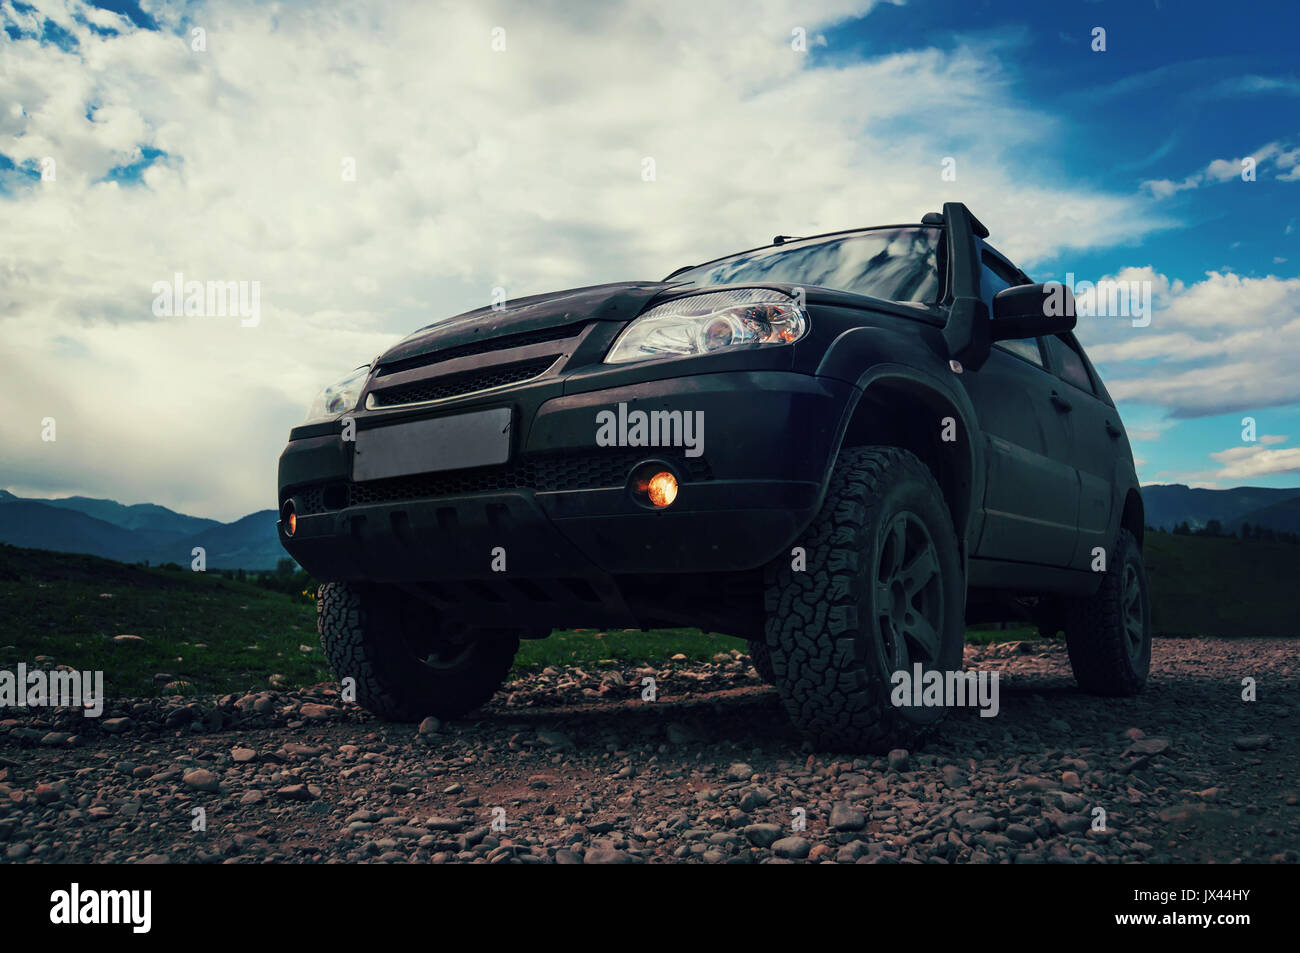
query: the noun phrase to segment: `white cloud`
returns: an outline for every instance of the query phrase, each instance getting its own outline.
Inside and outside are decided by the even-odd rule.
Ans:
[[[276,456],[313,392],[399,336],[429,321],[487,303],[496,284],[513,296],[601,281],[659,277],[681,265],[790,235],[913,219],[951,199],[964,200],[992,230],[1001,250],[1029,265],[1073,242],[1095,248],[1136,239],[1162,225],[1141,200],[1036,177],[1027,156],[1046,155],[1060,143],[1058,119],[1012,102],[993,49],[921,50],[816,69],[790,47],[791,29],[802,26],[813,39],[838,21],[868,13],[872,0],[836,0],[811,6],[782,0],[708,8],[678,0],[575,6],[555,0],[527,5],[390,3],[267,8],[251,2],[150,5],[150,14],[173,32],[138,31],[117,17],[119,36],[99,37],[74,16],[86,6],[41,0],[39,10],[78,38],[76,53],[28,40],[8,41],[0,68],[0,99],[24,107],[0,116],[0,149],[20,165],[54,157],[58,179],[33,186],[11,174],[0,233],[0,346],[11,359],[0,416],[3,482],[163,503],[226,519],[272,504]],[[198,280],[260,280],[264,315],[257,329],[218,319],[159,319],[150,314],[151,286],[178,271]],[[142,160],[142,146],[163,151],[138,185],[103,181],[111,169]],[[59,418],[58,444],[39,442],[39,419]],[[207,51],[191,51],[185,30],[205,28]],[[940,161],[957,158],[957,181],[941,182]],[[489,47],[494,26],[506,29],[506,52]],[[357,181],[341,181],[344,157],[356,159]],[[657,182],[640,178],[646,156],[656,159]]]
[[[1077,332],[1093,360],[1099,364],[1108,389],[1115,399],[1163,407],[1171,417],[1197,417],[1237,411],[1248,411],[1300,401],[1300,380],[1293,371],[1300,358],[1300,278],[1246,277],[1231,273],[1209,272],[1202,281],[1183,285],[1147,267],[1124,269],[1114,279],[1151,282],[1155,307],[1149,327],[1136,328],[1128,319],[1082,318]]]
[[[1281,474],[1300,473],[1300,447],[1273,449],[1255,445],[1243,445],[1212,453],[1210,457],[1223,465],[1216,475],[1222,480],[1240,481]]]
[[[1242,444],[1207,454],[1219,467],[1182,471],[1162,471],[1157,475],[1162,481],[1179,482],[1194,487],[1215,488],[1257,483],[1263,478],[1287,476],[1300,473],[1300,447],[1270,449],[1268,445],[1286,441],[1286,437],[1261,435],[1258,443]]]
[[[1286,94],[1300,94],[1300,82],[1293,77],[1270,77],[1258,75],[1247,75],[1220,83],[1215,91],[1220,95],[1280,92]]]
[[[1265,170],[1271,167],[1276,181],[1295,181],[1300,178],[1300,148],[1288,150],[1275,141],[1264,145],[1246,155],[1230,159],[1214,159],[1202,170],[1193,173],[1182,180],[1158,179],[1142,181],[1141,186],[1157,199],[1167,198],[1179,192],[1198,188],[1204,185],[1219,184],[1241,179],[1245,168],[1244,161],[1248,157],[1254,160],[1254,175],[1261,179]]]

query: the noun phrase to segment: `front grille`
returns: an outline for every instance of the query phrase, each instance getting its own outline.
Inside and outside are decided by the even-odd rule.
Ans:
[[[576,337],[587,327],[586,321],[557,327],[502,336],[426,353],[386,364],[379,371],[379,377],[417,367],[426,366],[458,358]]]
[[[529,380],[545,372],[556,360],[555,355],[456,374],[371,391],[369,398],[372,407],[387,407],[445,399]]]
[[[322,492],[321,485],[299,488],[293,494],[301,503],[300,516],[314,515],[335,508],[325,504],[337,501],[341,506],[400,502],[470,493],[522,489],[531,489],[539,492],[617,487],[624,485],[631,468],[652,454],[676,461],[691,482],[711,480],[711,470],[702,457],[691,458],[654,451],[636,450],[599,453],[537,455],[513,464],[410,476],[347,484],[333,484],[331,493]]]

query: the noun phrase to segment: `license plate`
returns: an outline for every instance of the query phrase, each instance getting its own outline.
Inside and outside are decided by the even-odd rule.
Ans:
[[[353,480],[362,481],[424,473],[501,464],[509,461],[511,408],[498,408],[490,410],[449,417],[435,418],[358,431],[354,443]]]

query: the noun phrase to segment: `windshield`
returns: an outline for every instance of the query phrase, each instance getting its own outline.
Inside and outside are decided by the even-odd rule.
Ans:
[[[791,242],[747,252],[685,270],[670,280],[691,282],[700,286],[758,283],[770,281],[828,288],[902,302],[937,303],[940,290],[938,250],[942,230],[934,227],[903,227],[874,229]]]

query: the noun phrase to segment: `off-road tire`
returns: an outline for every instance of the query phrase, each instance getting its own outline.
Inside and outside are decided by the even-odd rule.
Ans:
[[[765,641],[749,640],[748,647],[751,663],[762,680],[769,685],[776,685],[776,678],[768,648]]]
[[[1100,587],[1092,597],[1067,599],[1065,628],[1068,654],[1076,681],[1084,692],[1105,696],[1131,696],[1141,691],[1149,675],[1152,636],[1148,582],[1141,551],[1135,537],[1127,530],[1121,529]]]
[[[396,588],[338,583],[326,583],[317,591],[318,629],[326,657],[340,681],[349,677],[355,680],[357,703],[372,713],[393,721],[416,721],[430,714],[446,720],[459,717],[488,702],[507,675],[518,647],[518,633],[498,630],[477,632],[457,646],[449,662],[441,667],[431,667],[412,646],[413,633],[437,638],[435,614]]]
[[[804,548],[807,568],[796,570],[789,555],[778,558],[766,569],[766,640],[779,692],[792,722],[820,749],[882,753],[892,748],[918,746],[946,712],[945,707],[897,706],[891,702],[893,665],[884,657],[891,644],[916,647],[911,638],[901,638],[891,626],[894,610],[905,618],[920,602],[934,618],[931,665],[919,657],[924,669],[960,670],[964,635],[965,584],[956,536],[942,491],[928,468],[912,452],[892,447],[846,448],[837,460],[822,508],[795,545]],[[930,542],[928,565],[935,566],[923,587],[899,600],[888,585],[878,592],[875,580],[885,568],[883,560],[899,552],[898,566],[905,562],[908,540]],[[886,533],[902,520],[905,543],[886,542]]]

